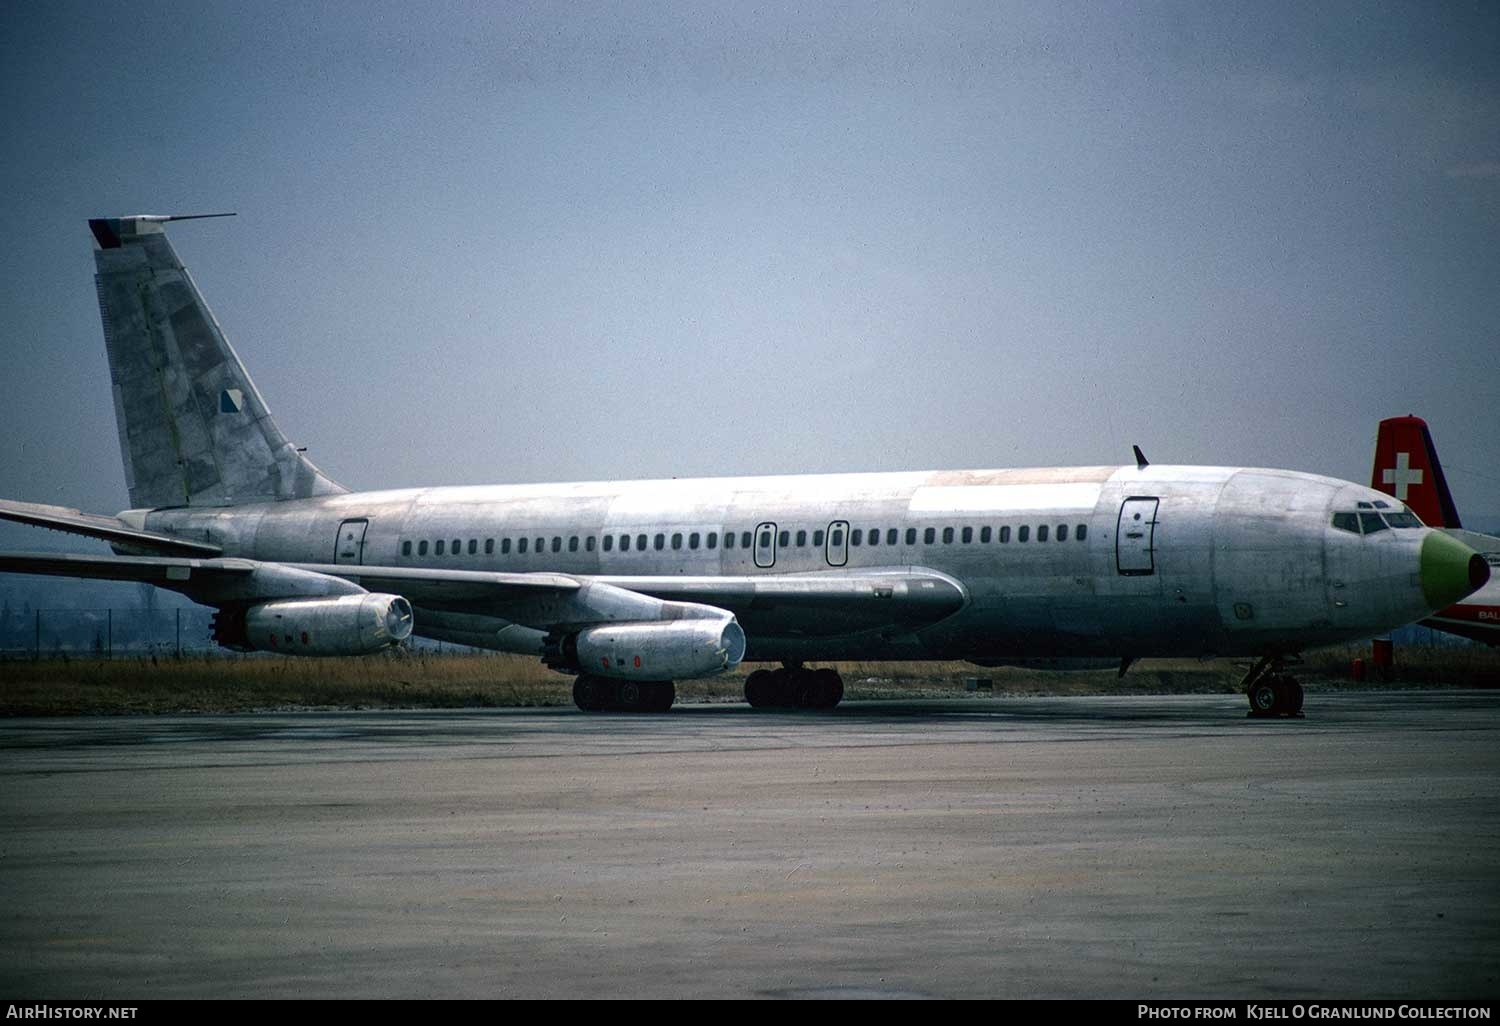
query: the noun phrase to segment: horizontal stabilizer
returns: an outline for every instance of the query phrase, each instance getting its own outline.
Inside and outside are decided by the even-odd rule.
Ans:
[[[82,513],[78,509],[0,499],[0,519],[98,539],[162,555],[219,556],[222,551],[220,546],[134,529],[116,517]]]
[[[242,559],[200,559],[159,556],[120,556],[66,553],[0,552],[0,573],[11,573],[141,582],[179,590],[178,584],[203,574],[244,576],[252,573],[258,565],[255,561]]]

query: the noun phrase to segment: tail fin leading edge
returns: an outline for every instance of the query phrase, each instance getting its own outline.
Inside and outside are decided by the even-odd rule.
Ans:
[[[89,220],[95,240],[96,284],[111,375],[122,457],[132,507],[217,506],[341,493],[347,490],[326,476],[285,438],[166,236],[163,224],[181,217],[143,216]]]
[[[1408,505],[1427,526],[1459,529],[1462,525],[1443,473],[1427,424],[1417,416],[1405,416],[1382,420],[1379,425],[1371,485]]]

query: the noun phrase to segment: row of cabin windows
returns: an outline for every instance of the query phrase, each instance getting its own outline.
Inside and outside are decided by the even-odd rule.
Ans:
[[[718,532],[674,532],[669,536],[665,533],[604,535],[600,544],[604,552],[618,551],[677,550],[717,550],[720,538]],[[524,537],[514,540],[514,551],[519,554],[569,551],[595,552],[596,540],[594,536],[554,536],[534,538]],[[993,529],[989,527],[940,528],[942,544],[965,543],[1011,543],[1013,529],[1009,525]],[[1079,540],[1087,540],[1087,524],[1064,524],[1036,526],[1036,542]],[[415,555],[463,555],[466,547],[462,539],[415,542]],[[810,539],[808,529],[782,529],[775,541],[782,548],[806,548]],[[851,546],[882,546],[882,529],[855,529],[848,534]],[[752,531],[724,532],[723,547],[727,550],[752,547]],[[884,529],[884,546],[895,546],[902,540],[899,528]],[[921,531],[922,544],[937,544],[939,528],[929,527]],[[1023,525],[1015,528],[1015,542],[1025,543],[1031,540],[1031,526]],[[811,546],[822,548],[826,532],[817,528],[810,533]],[[905,528],[905,545],[918,544],[918,528]],[[512,553],[512,538],[499,538],[499,551],[503,556]],[[489,555],[496,553],[496,539],[484,539],[482,553]],[[467,539],[466,554],[477,555],[481,546],[477,539]],[[402,556],[413,556],[414,541],[404,540],[401,549]],[[769,549],[772,543],[770,531],[764,531],[760,540],[761,547]],[[842,544],[841,531],[835,531],[835,545]]]
[[[993,529],[989,526],[975,528],[967,526],[959,529],[948,527],[941,528],[941,542],[948,545],[957,542],[962,544],[998,542],[1005,545],[1012,541],[1012,528],[1008,525]],[[1049,524],[1036,526],[1035,538],[1039,542],[1046,542],[1052,537],[1061,542],[1068,541],[1070,537],[1079,542],[1087,540],[1087,524],[1070,525],[1056,524],[1054,533]],[[852,546],[879,546],[883,535],[880,529],[870,529],[867,533],[858,528],[851,530],[849,541]],[[938,543],[939,528],[929,527],[921,531],[921,543],[929,545]],[[884,531],[884,545],[895,546],[902,539],[899,529],[890,528]],[[1032,535],[1030,525],[1016,527],[1014,537],[1017,542],[1024,543],[1031,540]],[[918,528],[906,528],[904,540],[906,545],[916,545],[918,538]],[[780,542],[785,545],[786,532],[782,532]]]

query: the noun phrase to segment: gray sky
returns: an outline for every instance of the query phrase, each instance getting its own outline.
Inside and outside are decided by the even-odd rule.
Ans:
[[[334,477],[355,488],[447,483],[1127,462],[1134,442],[1155,462],[1279,465],[1367,482],[1378,418],[1415,411],[1432,424],[1461,513],[1500,517],[1500,7],[1492,3],[1084,4],[99,4],[8,4],[0,31],[0,183],[13,229],[1,256],[0,495],[111,512],[127,505],[92,280],[88,216],[238,210],[239,218],[176,226],[172,238],[284,429]]]

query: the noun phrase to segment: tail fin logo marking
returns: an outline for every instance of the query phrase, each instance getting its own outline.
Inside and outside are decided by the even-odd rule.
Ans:
[[[1382,483],[1394,485],[1394,496],[1403,502],[1407,500],[1409,486],[1422,484],[1424,478],[1423,470],[1410,468],[1410,452],[1400,452],[1396,454],[1395,468],[1387,468],[1382,471]]]

